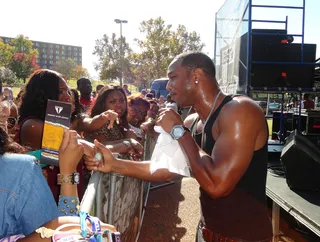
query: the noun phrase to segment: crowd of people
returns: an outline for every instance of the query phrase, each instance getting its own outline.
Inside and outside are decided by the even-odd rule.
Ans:
[[[104,85],[98,85],[94,94],[92,90],[92,82],[87,78],[80,78],[77,82],[77,89],[71,89],[62,75],[52,70],[41,69],[34,72],[15,99],[11,88],[7,87],[2,88],[1,99],[1,114],[2,154],[11,153],[19,154],[15,156],[11,154],[0,158],[8,167],[0,170],[3,178],[9,176],[5,184],[1,184],[0,189],[7,189],[14,194],[22,187],[26,189],[19,197],[22,206],[18,208],[14,201],[4,202],[10,199],[10,193],[6,198],[0,199],[5,204],[3,218],[0,222],[0,238],[15,235],[27,236],[45,223],[55,219],[60,215],[75,215],[79,201],[83,196],[90,177],[90,173],[83,164],[83,157],[93,157],[92,148],[88,147],[81,143],[81,139],[92,142],[96,140],[105,145],[113,151],[125,155],[129,158],[139,160],[143,154],[143,146],[147,132],[156,139],[157,134],[153,130],[159,109],[165,107],[164,96],[157,100],[152,89],[149,96],[139,93],[133,96],[126,86]],[[78,140],[83,151],[76,152],[68,146],[66,152],[70,159],[66,161],[60,158],[64,153],[60,151],[59,167],[41,164],[41,172],[37,164],[40,157],[44,124],[47,104],[47,100],[55,100],[72,104],[72,111],[70,129],[71,141]],[[58,184],[58,175],[68,174],[79,173],[80,181],[73,190],[72,196],[66,196],[68,189],[64,189],[65,184]],[[11,179],[18,177],[25,178],[13,183]],[[27,221],[33,214],[37,214],[32,221]],[[68,168],[74,161],[76,165],[73,169]],[[60,201],[68,201],[67,205]],[[15,210],[19,210],[18,217]],[[71,208],[72,213],[66,207]],[[38,214],[39,210],[44,212]],[[21,154],[31,154],[31,156]],[[83,154],[78,156],[77,153]],[[77,137],[73,137],[76,133]],[[66,167],[66,171],[62,168]]]
[[[3,89],[1,106],[0,151],[0,174],[2,178],[0,182],[0,238],[21,239],[27,241],[49,241],[55,228],[64,223],[79,224],[79,217],[66,217],[79,214],[79,202],[82,198],[92,170],[103,172],[114,172],[143,180],[154,181],[166,181],[174,178],[178,175],[161,168],[151,175],[149,161],[141,161],[144,151],[146,133],[156,139],[157,134],[152,127],[159,124],[173,139],[178,141],[188,160],[191,173],[200,185],[200,199],[202,214],[198,228],[197,241],[271,241],[272,233],[270,220],[265,205],[265,192],[267,165],[267,145],[268,135],[266,122],[262,111],[250,98],[242,96],[233,96],[222,93],[215,78],[215,68],[211,59],[200,51],[178,55],[168,67],[168,84],[169,96],[155,98],[155,90],[132,95],[127,86],[99,85],[93,93],[91,81],[87,78],[82,78],[77,81],[77,89],[71,89],[63,76],[55,71],[42,69],[34,72],[25,86],[14,100],[11,89]],[[59,152],[59,168],[42,164],[37,161],[41,152],[42,136],[48,99],[72,104],[72,110],[70,130],[65,130],[63,140]],[[177,107],[192,107],[193,113],[183,121]],[[112,225],[103,224],[105,230],[116,231]],[[111,153],[123,154],[122,159],[116,158]],[[95,156],[97,152],[102,153],[102,161]],[[80,181],[73,178],[77,175]],[[45,236],[43,230],[50,235]]]

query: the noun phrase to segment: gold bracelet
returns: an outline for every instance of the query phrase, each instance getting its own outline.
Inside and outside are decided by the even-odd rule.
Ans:
[[[80,180],[80,176],[79,173],[75,172],[71,174],[58,174],[57,177],[57,183],[58,185],[65,184],[79,184]]]

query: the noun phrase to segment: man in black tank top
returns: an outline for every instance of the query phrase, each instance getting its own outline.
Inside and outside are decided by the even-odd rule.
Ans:
[[[193,177],[197,180],[200,186],[200,199],[202,215],[200,220],[197,241],[272,241],[272,228],[265,204],[266,197],[265,192],[267,168],[267,143],[268,135],[266,122],[262,110],[250,98],[242,96],[232,97],[222,93],[215,78],[215,68],[211,59],[205,54],[199,52],[183,53],[176,57],[168,68],[169,81],[167,87],[173,100],[181,107],[192,106],[196,112],[188,117],[184,123],[179,114],[172,110],[166,109],[160,113],[157,123],[177,140],[188,158]],[[106,172],[115,172],[145,180],[154,181],[160,181],[172,179],[175,175],[164,169],[159,170],[151,175],[150,170],[150,163],[146,162],[141,163],[114,159],[110,151],[96,144],[103,153],[105,162],[103,167],[99,166],[98,170]],[[187,128],[192,128],[190,133]]]

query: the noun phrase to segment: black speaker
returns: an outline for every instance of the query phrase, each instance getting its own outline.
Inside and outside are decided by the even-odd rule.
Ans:
[[[301,65],[283,64],[279,65],[267,64],[252,64],[250,74],[250,87],[266,87],[309,88],[313,88],[314,74],[314,66],[310,65]],[[285,30],[253,29],[251,56],[251,61],[286,62],[297,62],[301,61],[302,45],[293,43],[282,43],[288,37],[279,35],[267,35],[270,34],[288,34]],[[240,37],[240,55],[239,76],[240,82],[246,79],[246,59],[248,35],[247,33]],[[304,44],[303,49],[304,56],[303,61],[314,63],[316,54],[316,44]],[[254,33],[259,33],[259,35],[255,35]]]
[[[287,183],[290,188],[294,190],[320,191],[320,153],[319,148],[306,137],[295,130],[293,133],[291,133],[286,142],[281,154],[281,161],[284,168]]]

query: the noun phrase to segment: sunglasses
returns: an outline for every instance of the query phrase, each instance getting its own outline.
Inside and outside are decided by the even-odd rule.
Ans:
[[[18,120],[17,118],[13,117],[8,117],[7,122],[7,128],[10,129],[14,128],[17,124]]]

